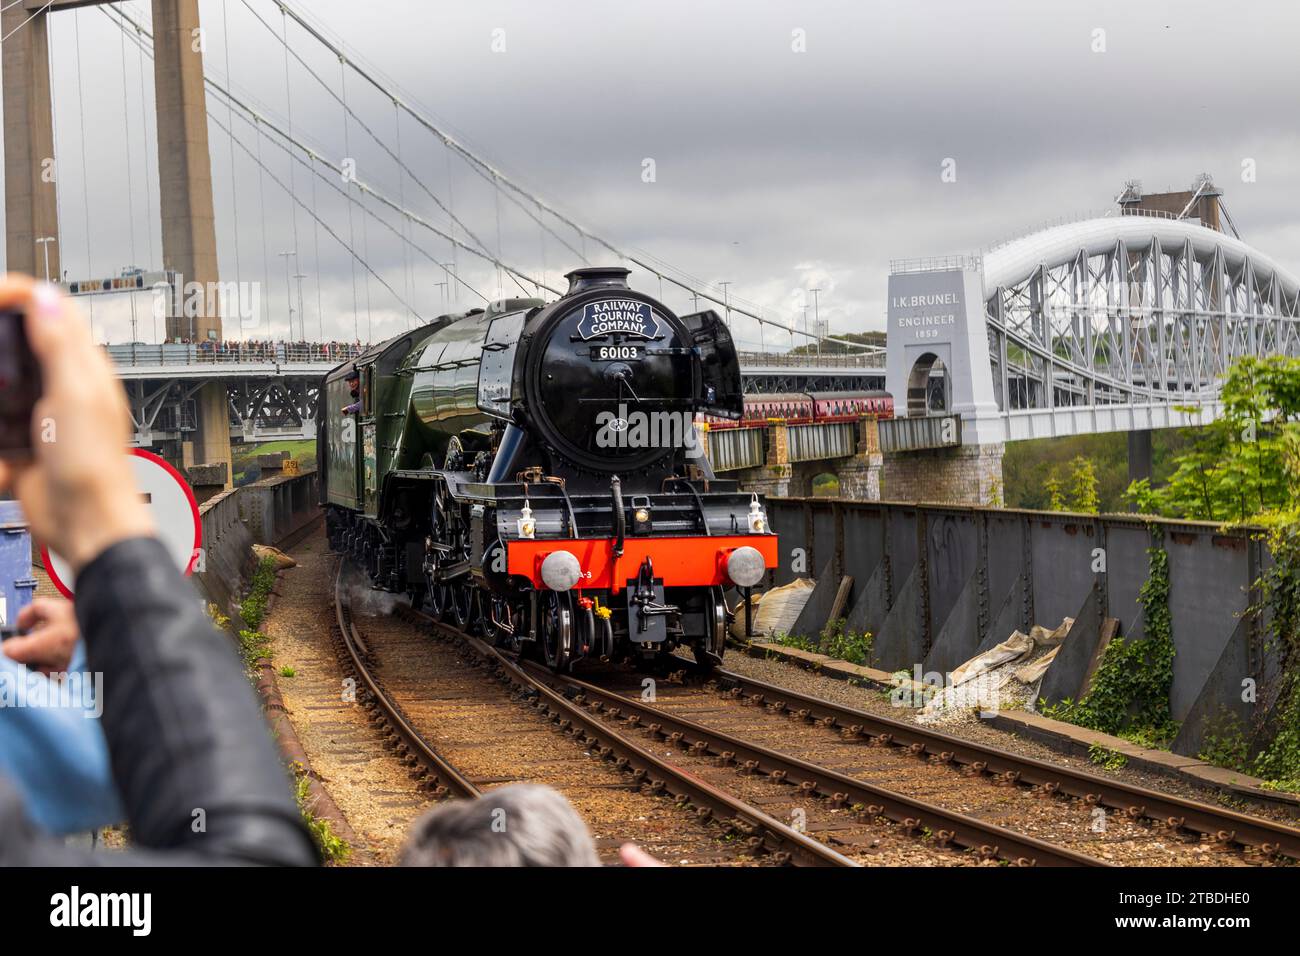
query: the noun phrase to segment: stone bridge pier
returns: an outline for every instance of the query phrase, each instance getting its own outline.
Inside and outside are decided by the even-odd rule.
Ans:
[[[886,500],[1001,507],[1004,502],[1003,468],[1004,444],[981,444],[919,450],[884,454],[880,483]]]

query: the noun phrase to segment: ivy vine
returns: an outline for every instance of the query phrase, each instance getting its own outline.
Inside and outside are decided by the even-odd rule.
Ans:
[[[1274,562],[1259,578],[1260,604],[1251,609],[1257,613],[1267,611],[1268,630],[1267,649],[1276,655],[1277,668],[1276,705],[1271,711],[1273,718],[1267,727],[1256,726],[1257,738],[1271,738],[1246,769],[1277,789],[1300,791],[1300,524],[1293,521],[1273,528],[1266,539]]]
[[[1140,641],[1115,637],[1105,650],[1087,695],[1078,702],[1065,701],[1059,707],[1045,709],[1046,713],[1101,732],[1128,738],[1149,746],[1164,746],[1173,740],[1178,728],[1172,717],[1170,703],[1175,653],[1169,599],[1168,557],[1158,529],[1152,528],[1153,546],[1147,549],[1150,574],[1141,589],[1138,601],[1143,610],[1144,636]]]

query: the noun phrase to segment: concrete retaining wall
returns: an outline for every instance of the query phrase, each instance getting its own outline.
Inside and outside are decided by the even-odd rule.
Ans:
[[[317,474],[314,470],[295,475],[277,475],[243,486],[240,490],[240,513],[252,536],[254,543],[276,545],[319,515]]]
[[[844,574],[855,579],[846,614],[850,628],[875,633],[872,664],[882,668],[946,672],[977,653],[1036,623],[1055,628],[1064,616],[1077,619],[1076,637],[1088,648],[1057,659],[1064,666],[1052,676],[1054,697],[1078,696],[1106,618],[1118,619],[1119,634],[1135,640],[1144,636],[1138,594],[1147,577],[1152,531],[1146,520],[1123,516],[1098,516],[830,499],[768,498],[769,518],[781,541],[782,564],[774,576],[776,585],[820,572],[819,588],[833,591]],[[1269,666],[1262,627],[1246,611],[1258,598],[1251,590],[1266,557],[1263,544],[1247,530],[1224,531],[1209,523],[1154,521],[1169,557],[1170,605],[1176,654],[1170,707],[1176,720],[1186,722],[1174,750],[1193,755],[1199,750],[1207,719],[1225,709],[1249,722],[1253,704],[1240,701],[1243,680],[1260,680]],[[826,622],[801,619],[800,625],[811,636]]]
[[[240,517],[239,497],[243,489],[232,489],[211,497],[200,505],[203,539],[203,552],[200,567],[193,576],[194,584],[206,601],[216,604],[225,615],[238,619],[237,604],[249,586],[256,563],[252,550],[253,539]]]
[[[251,549],[254,543],[277,545],[319,515],[316,473],[310,472],[294,476],[278,476],[215,495],[200,505],[203,534],[203,570],[195,572],[194,581],[205,600],[216,604],[227,616],[236,617],[238,602],[249,586],[257,562]]]

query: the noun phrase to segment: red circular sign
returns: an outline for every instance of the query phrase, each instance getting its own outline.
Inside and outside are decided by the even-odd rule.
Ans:
[[[149,451],[137,448],[126,451],[131,458],[136,483],[154,516],[158,536],[176,561],[177,568],[187,576],[192,573],[201,553],[202,529],[198,504],[193,491],[179,471],[164,459]],[[40,551],[46,571],[55,587],[67,598],[73,598],[71,569],[65,561],[42,544]]]

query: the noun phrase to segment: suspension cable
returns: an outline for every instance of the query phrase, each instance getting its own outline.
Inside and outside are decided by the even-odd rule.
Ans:
[[[236,96],[210,76],[205,76],[205,84],[215,94],[225,99],[245,114],[256,119],[259,129],[275,134],[313,159],[333,171],[350,184],[356,182],[358,193],[371,196],[409,220],[445,239],[451,244],[453,254],[452,271],[447,271],[445,264],[432,260],[440,266],[450,279],[486,302],[488,298],[459,276],[457,250],[463,250],[492,264],[497,265],[497,259],[485,249],[472,246],[456,238],[411,210],[403,208],[387,196],[355,176],[355,170],[347,170],[322,156],[318,152],[294,137],[290,137],[269,118]],[[348,199],[350,214],[352,205],[358,205],[365,214],[371,216],[376,215],[348,191],[338,190],[332,181],[317,170],[316,174]],[[505,263],[500,263],[504,271],[536,285],[534,280]],[[558,296],[563,293],[544,283],[541,287]],[[354,282],[354,313],[359,313]],[[123,16],[130,25],[139,29],[139,24]],[[350,229],[355,246],[354,226],[350,223]],[[418,245],[413,244],[416,250],[427,255]],[[145,37],[152,38],[148,31],[141,31]],[[146,50],[146,54],[152,58],[152,53]],[[143,47],[145,41],[137,40]],[[100,8],[108,15],[108,9]]]
[[[398,158],[399,198],[401,205],[405,206],[405,198],[404,177],[401,160],[401,116],[400,107],[394,101],[394,127]],[[412,299],[412,281],[411,264],[408,246],[404,243],[402,248],[403,254],[403,266],[406,294],[408,300]],[[403,217],[400,221],[404,238],[410,223]],[[407,325],[409,331],[411,317],[408,312]]]
[[[269,274],[269,249],[267,243],[267,231],[266,208],[264,184],[264,175],[267,171],[265,166],[262,162],[262,135],[260,122],[255,124],[257,146],[255,159],[259,169],[258,175],[259,181],[259,206],[261,211],[262,223],[261,235],[262,239],[264,280],[263,288],[269,296],[270,285]],[[264,303],[268,341],[274,341],[271,325],[270,310]]]
[[[148,113],[147,108],[145,74],[143,51],[137,36],[138,62],[138,71],[140,80],[141,102],[142,132],[144,139],[145,181],[146,219],[146,236],[149,255],[149,265],[151,269],[160,264],[154,255],[152,204],[151,191],[149,187],[151,182]]]
[[[453,216],[448,239],[451,256],[451,271],[449,272],[444,268],[449,280],[459,276],[458,257],[458,240],[456,236],[456,221]],[[446,162],[448,207],[449,211],[454,208],[454,181],[452,157],[449,150],[444,150]],[[449,307],[453,301],[451,297],[455,290],[453,285],[448,284]]]
[[[377,190],[345,168],[332,162],[298,140],[288,138],[284,132],[266,117],[212,80],[206,82],[213,93],[234,103],[243,113],[256,118],[264,129],[276,135],[348,181],[355,184],[359,193],[369,196],[418,225],[453,243],[455,247],[495,265],[497,261],[491,254],[452,237],[448,233],[411,210],[403,208],[385,194]],[[375,215],[359,200],[340,190],[322,174],[322,178],[333,188],[348,196],[351,203],[358,206],[369,216]],[[451,277],[483,299],[488,299],[455,273]],[[535,281],[506,264],[501,263],[504,270],[530,282]],[[555,295],[561,294],[559,290],[546,286],[542,286]],[[285,147],[277,141],[276,146]]]
[[[276,0],[283,10],[315,39],[338,57],[341,63],[351,68],[355,73],[389,99],[397,99],[405,110],[421,125],[444,142],[448,149],[456,152],[473,168],[490,181],[493,177],[509,190],[533,202],[558,221],[572,229],[585,240],[589,238],[615,255],[651,273],[659,271],[642,257],[622,250],[610,241],[587,229],[514,181],[501,170],[466,146],[435,122],[403,100],[370,72],[349,58],[342,49],[302,16],[287,0]],[[793,335],[797,334],[815,340],[817,335],[765,317],[751,310],[731,305],[731,311],[759,322],[784,328]],[[676,287],[725,308],[730,304],[711,292],[702,290],[669,274],[667,280]],[[869,348],[860,343],[828,336],[824,339],[855,348]]]
[[[135,222],[133,173],[129,129],[129,98],[127,82],[126,33],[121,31],[119,43],[122,71],[123,107],[123,123],[128,201],[128,226],[132,268],[139,268],[135,235]],[[137,321],[137,296],[133,293],[128,295],[131,307],[132,343],[138,340]]]
[[[294,198],[294,202],[317,220],[330,236],[334,238],[352,257],[363,266],[369,275],[373,275],[403,306],[410,307],[390,284],[360,255],[311,209],[302,200]],[[289,193],[289,187],[236,137],[235,141],[259,166],[271,180],[285,192]],[[216,125],[224,131],[229,132],[219,118],[209,111],[208,115]],[[412,310],[423,324],[422,318],[417,311]]]
[[[238,196],[235,145],[232,135],[229,140],[231,171],[231,189],[232,215],[234,230],[234,245],[235,267],[237,287],[242,290],[242,273],[239,240]],[[223,41],[227,83],[233,86],[233,77],[230,59],[230,35],[228,24],[227,6],[224,2],[221,6],[222,13]],[[233,128],[233,105],[228,103],[228,124]],[[143,58],[143,45],[141,45],[141,55]]]
[[[410,167],[403,164],[406,173],[437,206],[451,219],[454,226],[458,227],[486,252],[487,246],[464,222],[456,218],[452,209],[450,182],[448,190],[449,200],[445,205],[441,200]],[[577,250],[539,216],[534,214],[525,203],[511,195],[506,197],[543,229],[550,233],[560,242],[576,254]],[[317,72],[294,49],[288,51],[336,102],[340,98]],[[389,156],[394,156],[393,152],[371,127],[355,111],[349,110],[353,119]],[[252,14],[274,36],[269,24],[253,9],[248,0],[240,0]],[[390,97],[400,109],[407,109],[399,97]],[[485,179],[491,183],[492,179],[484,174]],[[448,161],[450,171],[450,151]],[[481,176],[483,171],[476,170]]]
[[[129,243],[131,251],[132,267],[138,267],[135,234],[134,195],[132,153],[130,146],[129,124],[129,97],[127,85],[126,35],[123,31],[120,35],[120,50],[122,70],[123,110],[123,121],[128,201],[128,213]]]
[[[355,177],[355,157],[351,156],[349,137],[348,107],[346,101],[346,71],[343,59],[340,57],[340,73],[343,84],[342,90],[345,154],[354,167],[345,174],[345,184],[348,190],[349,198],[351,198],[351,182]],[[354,340],[359,342],[359,306],[356,276],[356,264],[353,260],[352,265]],[[350,250],[355,248],[355,228],[353,219],[352,204],[348,204]]]
[[[286,116],[288,130],[291,136],[293,129],[290,72],[287,38],[287,14],[281,6],[282,18],[282,43],[285,49],[284,64],[285,70]],[[291,206],[291,218],[294,254],[296,263],[300,261],[299,238],[297,219],[297,205],[295,164],[290,163],[290,195],[293,202]],[[293,314],[293,296],[292,287],[286,289],[289,305],[289,340],[293,338],[292,318]],[[305,317],[300,314],[299,318],[303,339],[306,340]],[[299,312],[303,311],[299,302]]]
[[[323,301],[321,283],[320,247],[319,241],[320,221],[315,211],[319,209],[317,198],[316,172],[314,162],[314,153],[310,176],[313,223],[313,233],[314,263],[318,305],[318,327],[321,340],[324,341],[323,318]]]
[[[83,134],[81,142],[83,191],[84,222],[86,231],[87,271],[93,277],[93,263],[91,239],[88,179],[88,166],[85,142],[86,138]],[[78,122],[79,128],[85,129],[84,95],[82,78],[80,37],[79,28],[80,8],[74,10],[74,37],[76,53],[78,101]],[[94,297],[90,296],[88,307],[92,338],[94,334]]]
[[[209,78],[204,78],[207,85],[240,109],[240,116],[257,132],[258,140],[256,152],[233,133],[233,128],[226,126],[210,107],[207,116],[223,132],[259,167],[259,189],[263,188],[261,181],[262,175],[269,176],[275,184],[287,193],[289,188],[266,164],[261,157],[261,130],[266,129],[284,137],[283,131],[272,125],[259,113],[229,94],[226,90]],[[403,306],[408,305],[387,282],[337,233],[312,208],[308,208],[302,200],[296,200],[298,206],[302,207],[354,260],[360,261],[363,267],[388,289]],[[314,170],[315,162],[330,165],[314,151],[294,140],[289,140],[289,145],[282,144],[272,137],[269,142],[286,152],[292,160],[308,167],[307,162],[296,155],[292,147],[296,147],[310,157],[313,164],[307,168]],[[374,214],[332,182],[332,178],[317,172],[313,179],[319,177],[352,204],[361,205],[363,211],[370,215]],[[152,37],[147,31],[140,30],[139,25],[133,23],[138,35],[131,38],[140,46],[142,54],[152,59],[152,51],[147,49],[143,37]],[[341,167],[330,166],[335,173],[342,173]],[[415,246],[416,249],[434,261],[432,256]],[[381,223],[396,233],[391,226],[380,219]],[[415,315],[423,321],[417,310],[412,309]],[[265,254],[263,262],[269,261],[269,254]],[[126,25],[119,23],[119,27],[124,30]],[[359,188],[365,189],[364,184],[359,184]],[[265,228],[263,234],[265,252]]]

